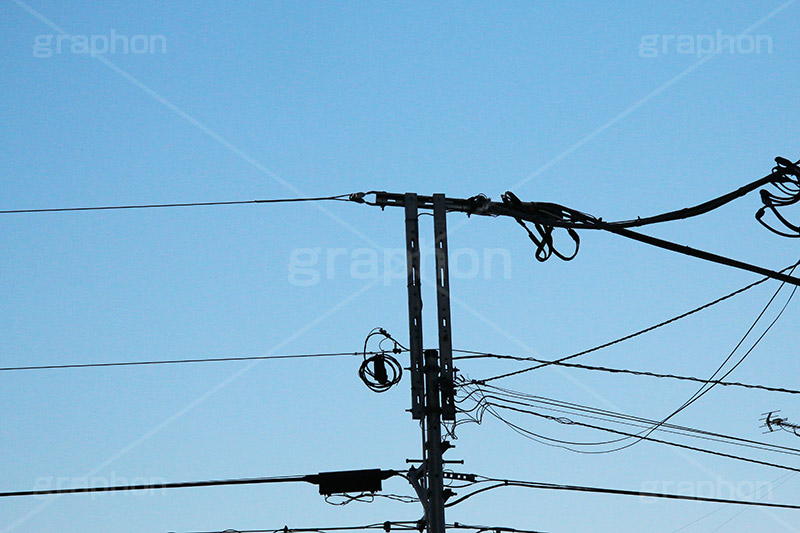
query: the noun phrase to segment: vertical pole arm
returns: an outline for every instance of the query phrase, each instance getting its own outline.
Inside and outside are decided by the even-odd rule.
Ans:
[[[448,254],[446,216],[446,200],[444,194],[433,194],[433,213],[434,223],[438,321],[440,370],[441,374],[441,404],[443,420],[455,420],[454,383],[454,375],[452,353],[451,317]]]
[[[413,193],[405,193],[406,248],[409,327],[410,367],[412,403],[411,408],[412,419],[422,420],[424,415],[424,372],[422,326],[422,309],[419,234],[418,215],[418,202],[417,195]]]
[[[428,493],[427,525],[428,533],[445,533],[445,524],[443,468],[441,437],[441,410],[439,402],[439,367],[438,363],[439,355],[437,350],[425,350],[425,374],[426,404],[425,415],[427,431],[427,462],[426,466]]]

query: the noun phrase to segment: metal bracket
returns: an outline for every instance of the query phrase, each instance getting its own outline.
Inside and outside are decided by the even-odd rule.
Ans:
[[[409,325],[409,339],[411,387],[412,401],[411,409],[412,419],[422,420],[424,416],[424,384],[422,322],[421,274],[420,263],[418,212],[417,194],[412,193],[406,193],[404,199],[405,209],[407,274]]]
[[[446,199],[444,194],[433,194],[433,209],[435,244],[438,320],[440,381],[442,420],[455,420],[454,379],[452,352],[451,319],[449,273],[446,216]]]

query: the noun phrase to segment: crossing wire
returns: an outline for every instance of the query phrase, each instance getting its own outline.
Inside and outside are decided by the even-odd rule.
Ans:
[[[470,354],[465,356],[456,356],[453,360],[462,360],[486,358],[491,358],[507,360],[536,362],[545,365],[551,365],[585,370],[653,377],[713,384],[723,386],[730,386],[792,394],[800,394],[800,390],[730,381],[712,380],[691,376],[686,376],[617,368],[606,367],[556,361],[549,361],[531,357],[526,357],[498,354],[469,350],[462,350],[454,349],[452,352]]]

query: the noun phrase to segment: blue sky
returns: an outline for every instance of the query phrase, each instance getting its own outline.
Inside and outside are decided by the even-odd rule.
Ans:
[[[799,59],[797,2],[533,2],[387,3],[194,2],[190,3],[25,2],[0,3],[2,102],[1,209],[237,200],[330,195],[371,190],[492,196],[511,190],[523,200],[558,202],[609,220],[635,218],[699,203],[770,173],[775,155],[797,160],[799,102],[792,79]],[[357,351],[371,328],[381,325],[399,339],[407,339],[405,284],[386,264],[404,248],[403,211],[340,203],[15,215],[0,217],[0,366]],[[0,373],[0,491],[138,480],[180,481],[295,474],[358,468],[405,468],[405,459],[419,457],[419,429],[409,416],[408,378],[386,394],[374,395],[357,378],[357,357]],[[754,281],[759,277],[604,234],[585,233],[575,261],[537,263],[528,237],[513,220],[449,216],[455,348],[551,358],[589,348],[686,311]],[[419,518],[420,506],[383,501],[337,507],[327,505],[310,484],[182,490],[163,493],[0,499],[0,531],[193,531],[348,525]],[[769,485],[775,502],[797,502],[800,486],[791,472],[645,443],[614,453],[587,456],[525,440],[489,416],[482,425],[460,425],[453,457],[466,460],[458,469],[498,478],[743,498],[748,486]],[[552,531],[797,531],[796,512],[511,488],[480,495],[449,510],[447,520]],[[768,283],[679,323],[580,359],[584,363],[708,377],[736,344],[778,285]],[[548,368],[499,382],[515,390],[656,419],[678,407],[697,387],[681,382]],[[752,218],[761,202],[753,194],[705,217],[650,229],[656,235],[777,270],[798,260],[796,242],[766,232]],[[678,424],[796,448],[798,440],[786,432],[762,435],[760,414],[773,410],[800,421],[794,396],[718,387],[673,420]],[[795,309],[792,305],[730,379],[796,389]],[[581,441],[604,440],[608,435],[521,417],[517,422],[545,436]],[[520,368],[519,364],[481,359],[457,364],[468,377],[480,378]],[[796,466],[797,458],[688,439],[692,444]],[[424,290],[426,346],[436,338],[432,283]],[[741,35],[733,51],[706,51],[745,30],[763,47],[752,50]],[[79,43],[114,36],[119,49],[86,51]],[[431,217],[420,218],[424,246],[431,245]],[[388,492],[411,494],[403,480],[389,480]]]

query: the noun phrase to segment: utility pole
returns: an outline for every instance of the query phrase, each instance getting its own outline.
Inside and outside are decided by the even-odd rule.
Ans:
[[[420,251],[418,217],[419,202],[416,193],[406,193],[395,205],[403,205],[405,209],[410,353],[411,392],[412,398],[411,414],[413,419],[422,421],[424,486],[423,492],[427,533],[445,533],[443,452],[451,445],[442,441],[442,420],[455,420],[449,284],[445,197],[441,194],[433,195],[437,299],[439,350],[423,350]]]

